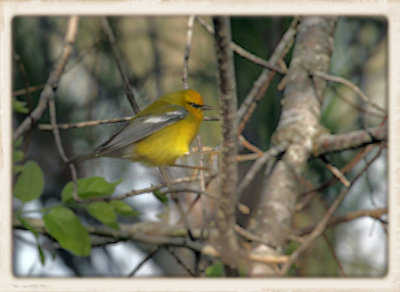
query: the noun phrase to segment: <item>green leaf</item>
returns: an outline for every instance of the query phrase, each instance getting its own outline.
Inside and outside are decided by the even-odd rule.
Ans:
[[[124,202],[119,200],[113,200],[108,203],[114,208],[114,211],[121,215],[128,216],[136,216],[140,215],[140,212],[133,210],[131,206]]]
[[[94,202],[88,205],[87,207],[88,213],[104,224],[110,227],[115,229],[119,229],[119,227],[117,221],[117,217],[114,211],[114,210],[113,206],[108,203],[104,202],[100,201],[102,202]]]
[[[154,193],[153,194],[162,204],[166,205],[168,203],[168,199],[166,194],[161,194],[160,190],[156,190],[152,192]]]
[[[88,232],[81,223],[77,216],[68,208],[60,206],[52,208],[50,212],[44,215],[43,219],[45,224],[45,227],[51,236],[57,240],[61,247],[73,253],[78,256],[89,256],[91,246],[89,234]]]
[[[23,226],[28,230],[32,232],[37,239],[38,237],[38,233],[30,224],[27,220],[24,220],[26,219],[22,217],[18,217],[17,216],[18,222],[19,220],[22,225]]]
[[[40,167],[36,162],[32,161],[26,162],[22,171],[15,184],[14,189],[14,196],[23,202],[27,202],[37,198],[41,195],[44,189],[44,177],[42,171]]]
[[[27,102],[23,101],[20,101],[14,98],[12,104],[14,112],[15,111],[21,113],[28,113],[29,111],[29,109],[25,106],[27,106]]]
[[[77,192],[79,197],[83,199],[93,198],[106,196],[112,194],[114,191],[116,186],[122,182],[122,178],[116,182],[112,183],[107,182],[103,177],[91,177],[87,178],[77,179]],[[62,200],[64,203],[73,201],[73,182],[69,182],[62,190]]]
[[[24,156],[24,152],[20,150],[14,150],[13,153],[13,161],[14,163],[22,161]]]
[[[15,165],[14,164],[13,169],[14,174],[17,174],[23,171],[24,167],[23,165]]]
[[[41,263],[44,267],[45,263],[45,257],[44,253],[40,244],[37,245],[37,246],[40,258]]]
[[[223,275],[224,268],[222,262],[220,261],[214,262],[211,266],[207,267],[205,271],[205,275],[208,277],[222,277]]]

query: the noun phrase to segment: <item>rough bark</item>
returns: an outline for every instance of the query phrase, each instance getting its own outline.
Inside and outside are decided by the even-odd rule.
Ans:
[[[303,17],[299,26],[292,60],[286,78],[286,86],[282,103],[282,110],[276,133],[274,134],[273,141],[275,145],[289,144],[289,145],[281,160],[276,163],[271,172],[266,174],[260,203],[256,212],[250,223],[249,229],[271,245],[255,244],[252,248],[252,253],[264,253],[279,254],[284,246],[286,236],[291,225],[291,221],[298,195],[301,190],[299,179],[312,153],[312,147],[314,140],[319,135],[321,106],[327,81],[317,77],[312,77],[311,72],[316,71],[327,72],[329,67],[331,54],[333,49],[333,36],[336,19],[327,17]],[[255,264],[250,268],[250,275],[255,276],[276,274],[270,266]]]
[[[231,47],[230,22],[229,18],[225,17],[214,17],[213,21],[215,29],[215,43],[218,66],[218,73],[220,104],[222,138],[220,168],[220,197],[216,214],[216,226],[219,232],[219,236],[216,240],[217,248],[221,255],[221,258],[225,266],[226,276],[234,276],[238,274],[235,271],[237,267],[238,244],[234,228],[236,223],[235,210],[237,179],[238,177],[236,155],[237,157],[237,103],[233,55]]]

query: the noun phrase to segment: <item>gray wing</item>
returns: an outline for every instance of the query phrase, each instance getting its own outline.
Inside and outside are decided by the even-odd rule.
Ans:
[[[136,142],[167,126],[177,122],[185,117],[188,112],[185,108],[177,105],[166,105],[159,111],[163,114],[157,115],[146,115],[140,116],[129,122],[121,129],[115,133],[106,141],[100,145],[95,150],[96,155],[104,155],[124,148],[135,142]]]

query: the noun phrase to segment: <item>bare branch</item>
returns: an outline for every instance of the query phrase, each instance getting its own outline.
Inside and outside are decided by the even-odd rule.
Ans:
[[[344,188],[343,190],[335,200],[329,208],[323,217],[315,227],[312,232],[308,235],[302,244],[291,254],[289,259],[283,266],[281,271],[281,275],[285,275],[288,271],[290,267],[304,251],[308,249],[314,240],[322,234],[325,230],[328,225],[328,223],[334,213],[340,205],[348,193],[350,189],[354,184],[369,167],[380,155],[380,150],[365,166],[356,176],[352,181],[350,188]]]
[[[56,125],[56,114],[55,101],[52,97],[49,101],[49,105],[50,119],[51,123],[53,126],[53,133],[55,140],[57,150],[64,163],[67,164],[69,160],[65,153],[62,143],[58,128],[54,125]],[[73,183],[73,197],[75,200],[80,201],[80,198],[78,197],[77,190],[77,172],[75,167],[73,163],[69,163],[68,166],[70,170]]]
[[[57,124],[56,127],[62,130],[64,130],[76,128],[81,128],[100,125],[105,124],[111,123],[115,123],[128,121],[133,118],[131,117],[133,116],[127,116],[127,117],[108,119],[105,120],[87,121],[75,123],[69,123]],[[39,124],[38,126],[39,130],[53,130],[53,126],[50,124]]]
[[[222,261],[225,265],[227,272],[227,276],[237,275],[237,256],[239,249],[237,239],[233,228],[236,224],[235,211],[235,203],[237,196],[236,187],[238,177],[236,155],[237,157],[237,118],[236,114],[237,106],[236,88],[234,70],[233,53],[230,47],[231,39],[230,21],[228,17],[214,17],[213,21],[215,29],[215,43],[218,67],[220,106],[222,121],[221,125],[222,137],[220,175],[220,200],[218,206],[216,224],[220,234],[217,240],[218,248],[221,254]]]
[[[130,197],[138,195],[155,191],[167,186],[166,182],[164,184],[153,186],[139,190],[134,190],[128,193],[113,197],[111,198],[114,200],[123,200]],[[187,177],[177,179],[171,180],[170,179],[169,184],[172,185],[186,183],[194,182],[200,180],[200,177],[195,177],[191,178]],[[211,175],[204,175],[204,179],[210,179],[215,177],[217,175],[213,174],[209,174]],[[93,200],[95,199],[94,197]]]
[[[255,55],[237,44],[233,42],[231,42],[230,46],[234,52],[243,57],[256,64],[264,67],[273,71],[277,72],[281,74],[285,74],[286,70],[279,67],[277,65],[267,61]],[[211,34],[214,35],[215,33],[213,27],[206,22],[202,17],[196,16],[196,20]]]
[[[262,238],[273,246],[282,247],[286,239],[285,235],[290,229],[291,220],[295,209],[295,204],[300,191],[300,179],[311,154],[313,142],[319,132],[320,124],[321,105],[319,97],[323,95],[326,84],[325,80],[315,80],[311,82],[308,71],[315,67],[322,71],[327,71],[330,64],[330,57],[333,45],[333,36],[336,19],[328,17],[302,17],[290,66],[286,77],[288,81],[284,91],[284,96],[282,102],[282,109],[277,129],[273,137],[273,145],[288,145],[281,159],[277,161],[271,171],[265,174],[259,203],[253,217],[254,221],[249,231]],[[255,265],[250,268],[250,276],[276,274],[272,267]],[[263,244],[254,244],[251,251],[265,250]]]
[[[73,46],[77,32],[78,24],[78,16],[72,16],[69,21],[67,31],[65,37],[65,45],[61,56],[54,70],[51,72],[42,92],[41,92],[38,104],[34,110],[30,114],[19,126],[16,130],[13,135],[14,140],[20,137],[25,131],[29,129],[31,125],[35,123],[39,120],[43,113],[46,109],[48,105],[48,101],[53,98],[58,87],[59,82],[63,73],[67,62],[73,50]]]
[[[364,93],[362,91],[360,88],[350,81],[344,78],[337,76],[332,75],[322,72],[318,71],[315,71],[312,73],[316,76],[318,76],[327,80],[332,81],[343,84],[351,89],[359,95],[362,100],[372,107],[384,114],[386,114],[386,110],[382,108],[376,104]]]
[[[190,51],[191,47],[192,37],[193,27],[195,16],[191,15],[188,20],[187,27],[187,33],[185,50],[183,66],[183,76],[182,80],[184,84],[184,89],[189,89],[188,80],[188,64]]]
[[[313,156],[317,157],[328,153],[359,148],[371,144],[376,143],[387,142],[387,137],[388,133],[386,125],[381,127],[378,127],[354,131],[346,134],[324,135],[320,136],[314,143],[313,148]]]
[[[140,110],[135,99],[135,97],[133,91],[130,86],[128,76],[125,71],[122,64],[122,59],[117,47],[115,38],[109,23],[106,17],[102,17],[101,22],[105,31],[112,49],[113,54],[117,65],[117,67],[121,76],[122,81],[128,100],[135,114],[137,114]]]
[[[182,266],[185,271],[192,277],[195,277],[194,271],[193,273],[188,266],[184,263],[174,251],[172,248],[168,247],[166,249],[174,258],[177,262],[178,264]]]
[[[283,152],[285,148],[285,146],[283,146],[279,145],[279,146],[271,148],[262,155],[264,156],[259,157],[253,164],[247,172],[245,176],[242,180],[237,189],[238,189],[238,193],[239,197],[240,195],[246,188],[251,182],[254,178],[263,165],[265,165],[268,161],[270,159],[277,156],[279,154]]]
[[[332,254],[339,268],[340,272],[343,277],[347,277],[347,276],[344,270],[343,266],[340,261],[338,257],[337,256],[335,249],[328,237],[327,237],[325,233],[323,233],[323,237],[325,240],[328,246],[328,247]]]
[[[270,69],[264,69],[258,78],[254,83],[253,87],[250,91],[241,105],[238,111],[239,123],[238,131],[240,134],[243,130],[247,122],[256,108],[259,102],[268,88],[270,83],[275,75],[275,71],[271,71]],[[292,45],[297,31],[297,27],[299,20],[296,16],[292,22],[290,26],[283,36],[271,56],[269,62],[274,65],[278,64],[281,59],[285,56],[289,49]]]
[[[138,265],[131,271],[127,277],[133,277],[145,263],[151,259],[160,249],[160,247],[155,247]]]
[[[331,218],[328,223],[327,228],[330,227],[335,226],[342,223],[349,222],[356,219],[364,217],[370,217],[379,220],[381,220],[382,215],[386,214],[388,213],[388,209],[386,206],[385,208],[381,208],[366,210],[359,210],[350,212],[342,216],[338,217]],[[299,229],[294,232],[296,236],[303,236],[310,233],[311,231],[315,229],[316,225],[312,225]]]
[[[42,89],[46,86],[44,85],[38,85],[34,86],[31,86],[25,89],[22,89],[13,91],[12,95],[14,96],[18,96],[25,95],[29,93],[31,93]]]
[[[325,165],[332,174],[346,187],[350,187],[350,183],[343,173],[336,167],[329,162],[324,156],[321,156],[322,161],[326,164]]]

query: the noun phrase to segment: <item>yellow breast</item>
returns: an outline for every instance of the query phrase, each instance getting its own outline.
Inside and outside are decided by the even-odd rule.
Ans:
[[[192,141],[198,132],[199,122],[194,122],[194,119],[187,117],[186,118],[174,124],[168,126],[154,133],[142,140],[137,142],[132,150],[133,152],[133,161],[138,161],[150,166],[161,165],[173,165],[178,158],[189,152],[189,146]]]

